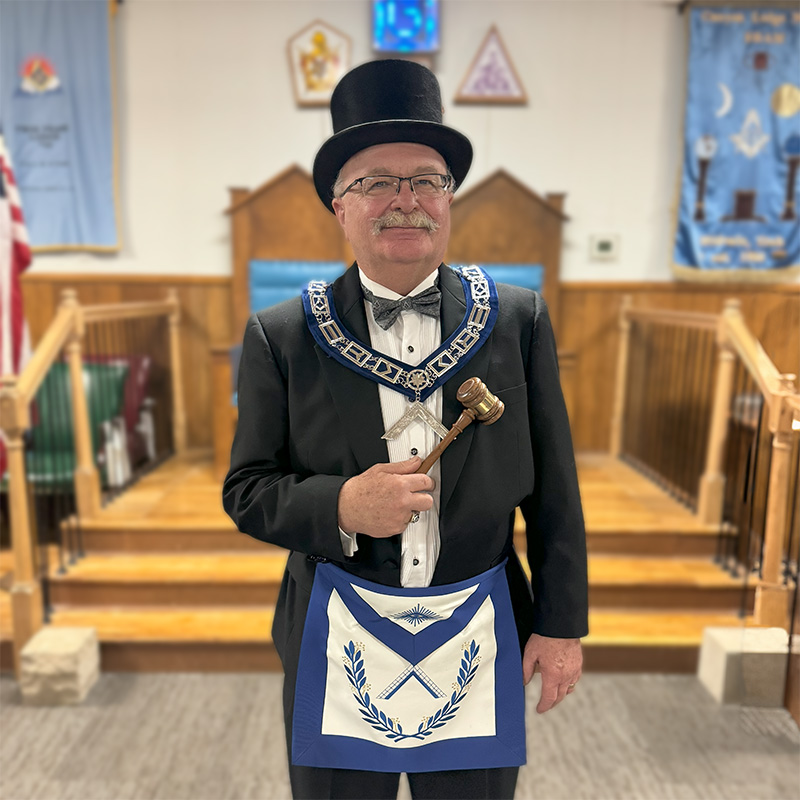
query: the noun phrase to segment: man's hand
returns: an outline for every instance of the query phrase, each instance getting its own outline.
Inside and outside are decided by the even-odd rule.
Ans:
[[[416,456],[405,461],[385,464],[378,464],[345,482],[340,491],[338,501],[338,519],[340,528],[348,533],[360,533],[377,538],[386,538],[404,531],[414,511],[427,511],[433,506],[433,497],[428,493],[434,489],[434,480],[425,474],[414,474],[422,460]]]
[[[565,639],[553,638],[532,634],[526,644],[523,656],[523,679],[526,686],[532,678],[535,671],[540,671],[542,678],[542,688],[539,702],[536,709],[540,714],[549,710],[559,703],[568,694],[572,693],[582,673],[582,653],[580,639]]]

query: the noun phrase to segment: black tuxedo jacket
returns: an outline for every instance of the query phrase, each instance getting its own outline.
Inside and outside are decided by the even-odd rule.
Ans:
[[[509,557],[508,576],[521,644],[532,631],[551,637],[577,638],[587,634],[587,594],[585,533],[568,420],[559,382],[555,343],[546,307],[539,293],[499,283],[499,314],[491,336],[470,362],[443,385],[443,424],[449,428],[463,410],[455,395],[460,383],[477,375],[505,404],[504,416],[490,427],[473,422],[444,453],[441,465],[440,554],[431,583],[445,584],[473,577]],[[287,650],[296,654],[308,599],[316,562],[326,558],[371,581],[400,586],[400,535],[380,540],[358,534],[358,550],[352,559],[344,557],[338,529],[337,500],[342,483],[377,463],[389,462],[377,384],[343,366],[320,350],[308,329],[299,297],[252,315],[245,332],[238,387],[239,420],[223,492],[224,507],[242,532],[291,550],[276,610],[273,639],[288,671]],[[341,320],[358,340],[370,342],[358,272],[351,268],[333,284],[333,298]],[[440,267],[442,342],[463,319],[466,307],[461,281],[448,266]],[[520,505],[527,525],[527,556],[533,576],[530,587],[511,548],[515,507]]]

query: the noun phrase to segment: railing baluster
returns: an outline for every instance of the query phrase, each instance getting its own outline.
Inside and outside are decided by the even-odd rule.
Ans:
[[[788,534],[785,550],[783,577],[783,583],[788,586],[790,579],[797,581],[798,577],[798,559],[800,552],[800,514],[798,508],[798,496],[800,492],[800,435],[794,435],[792,439],[793,454],[792,459],[792,475],[789,482],[790,490],[790,502]]]

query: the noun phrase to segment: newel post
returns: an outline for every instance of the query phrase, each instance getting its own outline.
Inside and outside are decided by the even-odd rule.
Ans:
[[[625,403],[629,358],[631,322],[628,313],[632,307],[632,295],[623,295],[619,316],[619,342],[614,403],[611,426],[610,454],[614,457],[620,457],[623,449]]]
[[[787,521],[788,496],[791,473],[791,445],[793,410],[786,401],[786,397],[795,393],[794,383],[796,376],[792,374],[780,375],[780,393],[773,396],[773,405],[770,409],[770,429],[773,433],[762,563],[762,583],[757,587],[755,602],[755,616],[759,625],[787,628],[789,623],[789,591],[780,578]]]
[[[168,291],[167,301],[173,305],[169,317],[169,340],[172,383],[173,418],[173,440],[176,454],[180,454],[185,451],[187,440],[187,428],[180,347],[180,324],[181,320],[180,305],[177,290],[173,288]]]
[[[723,470],[729,416],[735,369],[735,355],[730,342],[727,327],[727,319],[741,316],[739,299],[730,299],[725,302],[723,313],[720,317],[717,332],[717,342],[719,350],[717,371],[712,408],[712,413],[704,473],[701,477],[699,486],[697,515],[700,522],[711,525],[719,525],[722,521],[725,481]]]
[[[76,464],[74,476],[76,502],[79,518],[88,519],[97,515],[101,505],[101,496],[99,475],[95,463],[92,441],[90,418],[83,373],[82,342],[85,330],[83,315],[75,290],[64,290],[61,295],[62,299],[61,306],[72,309],[74,322],[65,348],[70,378]]]
[[[11,542],[14,558],[13,582],[11,589],[11,603],[13,623],[13,655],[15,676],[20,677],[20,653],[25,644],[43,626],[43,606],[41,586],[36,572],[34,550],[36,545],[33,520],[28,500],[23,433],[30,427],[29,407],[17,387],[17,377],[10,375],[2,377],[0,385],[0,426],[6,451],[7,465]]]

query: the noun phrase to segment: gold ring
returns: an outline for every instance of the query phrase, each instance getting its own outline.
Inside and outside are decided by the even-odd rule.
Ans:
[[[409,521],[409,524],[413,524],[418,522],[420,518],[420,512],[418,511],[413,511],[411,517]]]

